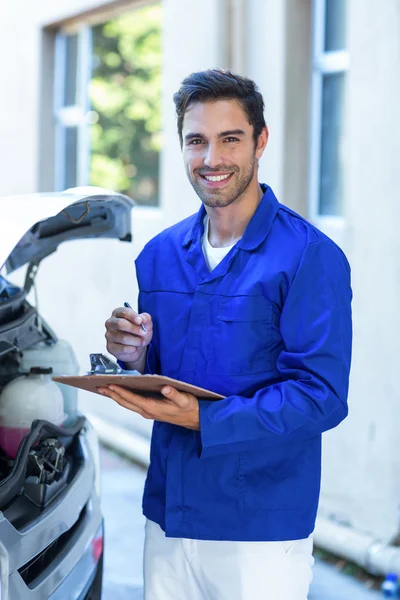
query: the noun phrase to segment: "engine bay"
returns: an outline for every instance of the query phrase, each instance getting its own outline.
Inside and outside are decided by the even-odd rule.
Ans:
[[[26,298],[33,283],[33,268],[29,266],[24,289],[19,288],[0,275],[0,508],[16,527],[22,527],[39,515],[70,482],[82,461],[79,449],[79,434],[84,426],[85,419],[79,416],[77,408],[77,391],[52,382],[52,374],[77,373],[79,367],[73,350],[67,342],[59,339]],[[56,418],[55,406],[59,414]]]

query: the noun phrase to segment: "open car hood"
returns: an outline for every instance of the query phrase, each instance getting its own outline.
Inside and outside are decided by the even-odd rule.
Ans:
[[[5,264],[8,274],[26,264],[37,263],[55,251],[60,243],[69,240],[95,237],[114,238],[124,241],[131,241],[131,210],[135,202],[127,196],[101,188],[89,186],[69,189],[63,192],[30,194],[0,198],[0,270]]]

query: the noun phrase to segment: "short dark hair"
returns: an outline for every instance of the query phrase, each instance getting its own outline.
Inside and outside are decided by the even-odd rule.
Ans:
[[[229,70],[216,68],[193,73],[184,79],[179,90],[174,94],[173,98],[176,109],[178,131],[181,147],[183,143],[182,132],[184,116],[190,105],[197,102],[201,103],[220,100],[237,100],[243,108],[249,122],[253,127],[253,135],[255,144],[262,130],[266,125],[264,114],[264,100],[255,82],[248,78],[233,73]]]

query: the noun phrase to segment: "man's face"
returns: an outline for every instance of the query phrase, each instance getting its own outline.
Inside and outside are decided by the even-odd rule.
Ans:
[[[219,100],[202,103],[195,103],[189,107],[184,116],[182,133],[183,141],[183,155],[186,172],[190,182],[203,203],[210,207],[225,207],[231,204],[245,192],[252,180],[257,178],[256,160],[261,156],[265,145],[260,149],[254,145],[253,128],[249,122],[240,104],[234,100]]]

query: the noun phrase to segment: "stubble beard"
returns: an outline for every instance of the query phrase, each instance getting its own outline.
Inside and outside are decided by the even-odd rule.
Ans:
[[[202,188],[201,184],[197,183],[196,177],[197,178],[201,176],[197,173],[193,174],[187,170],[187,176],[194,190],[204,205],[213,208],[217,208],[226,207],[232,204],[243,196],[253,179],[255,167],[255,156],[253,156],[249,169],[238,178],[233,187],[229,192],[217,189],[207,192]],[[213,170],[207,170],[208,174]],[[218,173],[218,168],[214,170]],[[220,171],[224,170],[222,167]],[[234,172],[237,173],[238,169]]]

